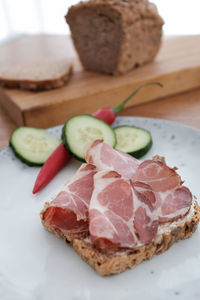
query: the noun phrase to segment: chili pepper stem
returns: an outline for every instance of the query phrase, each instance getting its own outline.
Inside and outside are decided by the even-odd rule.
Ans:
[[[112,110],[116,116],[120,111],[121,111],[129,100],[134,96],[142,89],[147,86],[152,85],[157,85],[161,87],[163,87],[163,84],[159,82],[149,82],[144,84],[139,87],[134,91],[121,103],[117,106],[113,108],[112,109]]]

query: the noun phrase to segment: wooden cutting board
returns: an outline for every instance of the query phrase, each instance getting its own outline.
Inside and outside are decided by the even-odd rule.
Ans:
[[[13,89],[0,89],[0,103],[7,112],[18,125],[26,125],[44,128],[60,124],[73,115],[81,113],[91,113],[102,107],[111,107],[117,105],[120,101],[124,99],[137,87],[145,82],[154,80],[162,82],[164,86],[163,90],[155,86],[150,86],[143,90],[133,99],[128,104],[128,106],[136,105],[163,97],[193,89],[200,86],[200,35],[165,39],[158,55],[155,60],[151,63],[134,70],[125,75],[115,77],[91,72],[87,72],[82,69],[72,45],[70,38],[65,36],[45,35],[38,35],[34,36],[24,36],[0,46],[0,68],[4,68],[22,62],[41,59],[41,64],[44,59],[66,58],[74,62],[74,73],[68,85],[62,88],[50,91],[42,92],[32,92]]]

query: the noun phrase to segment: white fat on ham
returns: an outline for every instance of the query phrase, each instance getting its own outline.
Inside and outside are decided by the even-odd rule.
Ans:
[[[138,167],[140,162],[138,160],[131,156],[123,152],[114,149],[105,143],[101,140],[95,140],[95,141],[86,146],[85,153],[85,159],[87,163],[94,164],[97,168],[99,171],[108,170],[113,170],[117,172],[121,175],[126,179],[131,179],[136,171],[137,167]]]
[[[188,188],[182,185],[182,182],[180,177],[174,169],[169,168],[166,164],[164,160],[155,159],[151,160],[147,160],[140,164],[137,170],[132,179],[133,181],[138,180],[150,185],[155,194],[156,198],[156,204],[157,208],[156,212],[160,223],[166,222],[173,221],[187,214],[191,206],[192,202],[192,195]]]
[[[158,227],[158,222],[154,214],[155,204],[155,199],[154,194],[148,185],[138,182],[131,184],[130,180],[123,179],[117,172],[111,171],[99,171],[94,177],[94,188],[89,207],[89,227],[90,239],[95,246],[103,250],[125,248],[134,248],[151,242],[156,235]]]
[[[93,178],[96,172],[96,167],[90,164],[82,164],[81,166],[72,178],[66,183],[62,189],[56,196],[52,201],[50,201],[43,215],[43,220],[47,226],[51,226],[58,230],[64,234],[73,234],[88,232],[88,209],[91,197],[93,190]]]

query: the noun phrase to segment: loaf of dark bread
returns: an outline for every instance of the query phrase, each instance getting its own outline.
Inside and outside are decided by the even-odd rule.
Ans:
[[[152,60],[158,52],[161,42],[163,20],[158,14],[156,6],[147,0],[89,0],[91,1],[82,2],[70,8],[66,17],[66,19],[70,27],[74,44],[84,68],[90,70],[112,74],[123,74],[136,67],[146,63]]]

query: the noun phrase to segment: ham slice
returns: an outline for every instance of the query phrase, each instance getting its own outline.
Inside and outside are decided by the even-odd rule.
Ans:
[[[89,227],[90,237],[93,244],[97,247],[103,250],[113,249],[112,250],[128,248],[134,248],[151,242],[157,233],[158,223],[154,214],[156,201],[153,193],[149,185],[139,182],[133,182],[131,185],[131,181],[123,179],[121,175],[114,171],[100,171],[94,177],[94,188],[89,208],[89,218],[90,222]]]
[[[99,171],[106,170],[113,170],[120,174],[121,175],[126,179],[131,179],[136,171],[137,167],[138,167],[140,162],[136,159],[129,155],[123,152],[114,149],[105,143],[101,140],[97,140],[88,145],[85,151],[85,158],[87,162],[87,163],[95,165]]]
[[[63,188],[52,201],[48,204],[47,208],[43,214],[43,221],[46,226],[50,226],[60,232],[64,235],[77,236],[88,236],[88,209],[91,197],[93,190],[93,178],[96,171],[96,167],[90,164],[83,164],[69,182],[66,183]]]
[[[188,188],[184,186],[182,186],[182,182],[180,177],[175,170],[168,167],[165,162],[162,158],[157,157],[152,160],[147,160],[140,164],[137,170],[132,179],[133,181],[138,180],[150,185],[155,194],[156,197],[157,215],[160,223],[168,222],[169,221],[173,221],[187,214],[191,206],[192,202],[192,195]]]

